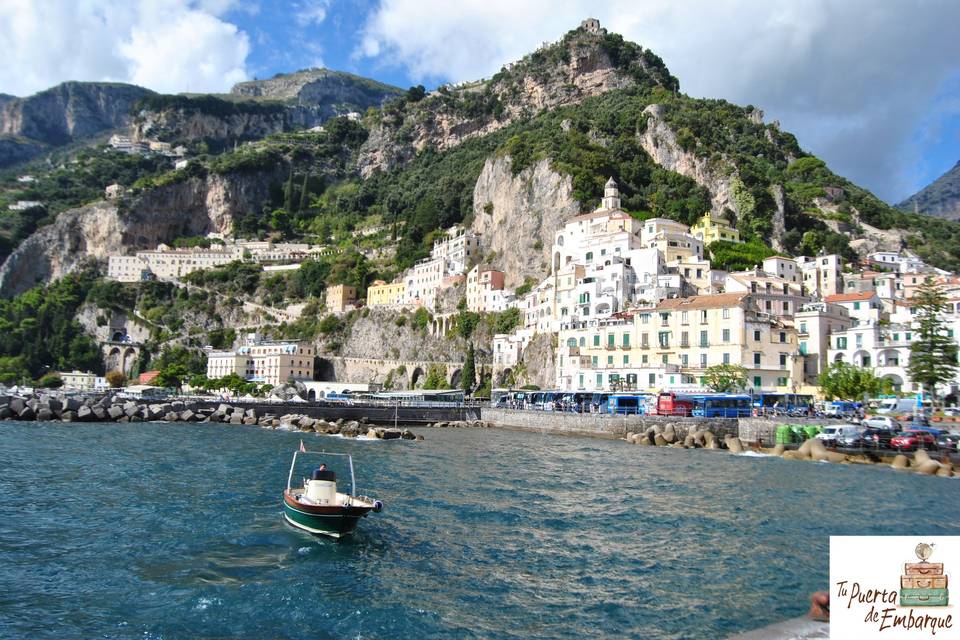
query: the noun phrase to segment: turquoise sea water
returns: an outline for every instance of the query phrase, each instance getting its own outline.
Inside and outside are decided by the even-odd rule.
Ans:
[[[890,470],[733,456],[724,452],[670,450],[632,446],[619,442],[485,430],[423,430],[426,442],[361,442],[312,435],[304,437],[308,447],[353,453],[360,491],[384,500],[386,509],[363,520],[356,536],[341,545],[292,530],[281,521],[280,496],[300,434],[218,425],[116,424],[0,423],[0,638],[716,638],[802,613],[809,592],[827,586],[829,534],[960,534],[960,485],[956,480],[899,474]]]

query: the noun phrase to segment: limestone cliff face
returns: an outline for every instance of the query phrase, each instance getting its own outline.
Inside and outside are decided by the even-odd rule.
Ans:
[[[550,250],[556,232],[564,220],[579,213],[580,205],[573,197],[571,177],[553,171],[547,158],[513,176],[511,169],[511,161],[508,156],[488,158],[474,188],[474,207],[472,229],[480,235],[485,255],[495,254],[490,261],[493,266],[506,272],[506,286],[511,288],[523,283],[527,276],[540,280],[549,270]]]
[[[385,309],[370,308],[366,318],[358,314],[350,325],[340,348],[340,355],[344,357],[414,361],[459,362],[465,358],[467,343],[459,338],[442,338],[431,336],[428,332],[415,329],[408,320],[403,326],[397,326],[395,321],[398,316],[397,312]]]
[[[554,334],[536,334],[524,350],[522,356],[523,368],[525,372],[523,384],[532,384],[544,389],[554,388],[556,384],[555,361],[555,355],[556,351],[555,338]]]
[[[382,119],[371,127],[372,131],[358,158],[358,169],[363,177],[395,167],[425,148],[442,150],[454,147],[469,139],[487,134],[548,109],[577,104],[588,97],[641,84],[676,90],[679,85],[660,60],[650,52],[602,33],[590,33],[579,29],[571,32],[559,42],[543,48],[508,66],[490,80],[459,87],[441,89],[419,102],[405,105],[401,110],[385,110]]]
[[[659,105],[654,104],[645,109],[648,118],[645,130],[640,135],[639,140],[641,145],[656,163],[666,169],[690,178],[710,191],[712,211],[718,215],[726,208],[739,213],[732,196],[730,167],[696,156],[693,152],[684,150],[678,142],[676,134],[670,126],[663,118],[663,108]]]
[[[278,74],[272,78],[238,83],[232,88],[231,93],[237,95],[288,101],[296,101],[300,104],[323,107],[328,110],[327,117],[352,110],[363,113],[370,106],[379,107],[384,99],[403,93],[400,88],[350,74],[326,69],[313,68],[287,74]]]
[[[154,248],[157,244],[169,242],[178,237],[200,235],[213,231],[227,233],[231,231],[234,216],[249,210],[258,210],[267,197],[270,181],[283,179],[269,174],[236,177],[212,175],[205,179],[194,178],[152,190],[129,201],[98,202],[61,213],[53,224],[47,225],[30,236],[10,255],[0,268],[0,295],[9,296],[19,293],[37,284],[61,277],[89,260],[105,260],[111,255],[128,253],[138,249]]]
[[[57,146],[86,138],[108,130],[128,125],[131,121],[131,109],[137,101],[153,92],[137,86],[116,83],[66,82],[29,97],[6,99],[0,103],[0,134],[25,138],[44,145]],[[10,156],[8,162],[17,162],[16,157]]]

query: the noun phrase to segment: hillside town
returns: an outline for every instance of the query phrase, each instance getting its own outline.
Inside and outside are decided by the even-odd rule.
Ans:
[[[440,309],[437,301],[446,289],[462,286],[466,310],[477,313],[497,313],[516,308],[520,322],[512,333],[495,335],[490,346],[495,381],[508,382],[535,334],[554,336],[555,390],[572,392],[631,391],[707,392],[706,371],[719,364],[744,368],[748,393],[774,392],[821,396],[817,378],[834,362],[872,368],[894,393],[915,393],[922,390],[907,372],[916,311],[910,300],[928,278],[942,287],[949,299],[942,316],[950,338],[960,337],[960,278],[932,267],[908,252],[873,252],[861,263],[845,263],[839,255],[770,256],[750,270],[729,272],[713,268],[704,248],[717,240],[740,243],[739,233],[728,220],[709,211],[692,227],[664,218],[637,219],[622,209],[617,183],[611,177],[597,210],[568,218],[554,234],[550,274],[519,289],[506,289],[507,274],[484,264],[482,237],[461,225],[449,229],[434,243],[430,255],[389,282],[378,280],[368,286],[365,299],[358,300],[356,287],[343,284],[327,287],[324,310],[338,316],[357,308],[425,309],[433,315],[433,333],[442,334],[452,313]],[[297,269],[303,260],[331,254],[337,249],[318,245],[232,239],[213,234],[209,247],[173,248],[162,244],[153,250],[109,258],[108,277],[124,283],[155,279],[174,281],[195,271],[219,267],[240,260],[261,264],[265,270]],[[307,343],[270,342],[257,338],[227,352],[208,353],[208,378],[234,373],[250,381],[272,384],[314,378],[314,368],[288,356],[314,351]],[[937,391],[943,396],[957,393],[956,381]]]

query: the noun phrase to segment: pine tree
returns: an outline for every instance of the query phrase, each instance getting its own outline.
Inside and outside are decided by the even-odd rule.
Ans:
[[[308,174],[305,173],[303,179],[301,188],[300,199],[298,208],[298,212],[302,212],[309,208],[309,199],[308,178]]]
[[[953,380],[958,366],[958,346],[954,338],[947,335],[945,324],[940,315],[946,302],[946,298],[941,288],[929,276],[919,288],[913,300],[916,311],[917,337],[910,347],[911,352],[908,370],[913,381],[921,385],[926,393],[935,399],[937,384]]]
[[[473,343],[470,341],[468,348],[464,366],[461,373],[461,387],[468,395],[472,390],[476,383],[476,377],[475,352]]]
[[[285,188],[285,192],[284,209],[289,213],[293,213],[294,186],[293,183],[294,175],[293,166],[291,163],[289,175]]]

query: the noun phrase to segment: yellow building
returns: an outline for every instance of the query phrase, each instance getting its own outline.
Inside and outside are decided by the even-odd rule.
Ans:
[[[741,365],[747,370],[747,387],[755,390],[790,391],[794,384],[802,384],[802,358],[798,352],[797,335],[793,325],[758,312],[757,300],[747,293],[728,293],[664,300],[655,307],[637,309],[609,318],[567,323],[560,330],[557,353],[557,388],[564,390],[605,391],[624,389],[654,392],[666,389],[705,389],[705,373],[709,367],[722,364]]]
[[[367,289],[367,306],[390,306],[403,304],[406,291],[406,287],[404,282],[399,282],[387,283],[381,280],[377,280]]]
[[[722,240],[737,243],[741,242],[739,232],[733,227],[729,221],[721,217],[716,217],[709,211],[696,223],[690,229],[691,234],[699,238],[703,241],[704,245],[708,245],[715,241]]]
[[[341,314],[345,312],[347,307],[356,303],[356,287],[342,284],[327,287],[326,296],[326,308],[329,313],[336,314]]]

